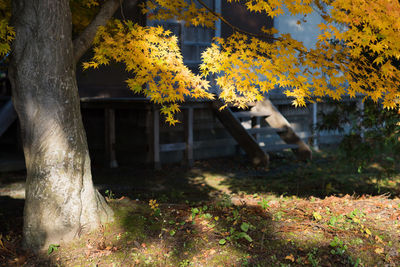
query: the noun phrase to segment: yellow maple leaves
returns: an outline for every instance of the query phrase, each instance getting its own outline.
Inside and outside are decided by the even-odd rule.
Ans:
[[[208,7],[203,1],[185,0],[147,0],[141,4],[142,13],[147,15],[149,19],[158,20],[164,20],[173,19],[183,21],[188,25],[208,27],[213,28],[217,17],[210,13],[208,9],[212,9],[212,6]]]
[[[308,49],[287,34],[275,35],[274,42],[266,42],[255,38],[250,40],[244,35],[235,34],[226,40],[215,39],[219,46],[212,46],[203,55],[202,69],[204,74],[215,73],[221,76],[216,80],[222,91],[220,95],[226,102],[242,106],[257,99],[263,94],[277,87],[284,88],[287,96],[295,98],[293,105],[305,105],[306,101],[327,96],[339,101],[345,94],[354,97],[359,93],[376,101],[381,99],[385,108],[399,107],[400,101],[400,74],[399,70],[400,48],[400,5],[398,1],[384,0],[366,1],[368,0],[309,1],[272,0],[274,1],[255,0],[244,2],[248,9],[254,12],[264,12],[272,18],[286,9],[292,14],[309,14],[313,8],[318,10],[325,22],[318,25],[321,32],[314,48]]]
[[[128,86],[136,93],[142,93],[154,102],[162,105],[161,111],[166,117],[166,121],[172,124],[177,122],[174,115],[179,109],[177,103],[185,101],[185,97],[202,98],[210,98],[214,97],[206,91],[209,87],[209,82],[199,76],[192,73],[183,63],[183,59],[179,49],[178,42],[176,36],[171,36],[169,31],[165,31],[161,26],[155,27],[144,27],[128,22],[122,22],[118,20],[114,20],[105,27],[100,28],[94,42],[94,55],[92,61],[84,63],[84,68],[97,67],[101,65],[107,65],[111,60],[125,64],[127,71],[132,74],[132,78],[127,80]]]
[[[11,4],[9,0],[0,0],[0,13],[4,16],[0,17],[0,57],[4,57],[9,52],[11,48],[10,46],[12,42],[15,37],[15,33],[13,27],[9,26],[9,21],[11,14],[10,10],[10,6]]]
[[[305,70],[301,68],[301,61],[295,56],[306,49],[301,43],[294,40],[288,35],[283,35],[280,40],[273,42],[269,42],[254,38],[249,38],[243,34],[235,33],[225,40],[218,38],[216,40],[217,44],[213,45],[204,52],[202,56],[203,61],[200,67],[204,75],[215,74],[219,76],[215,81],[221,90],[220,96],[226,102],[243,108],[247,103],[259,100],[263,98],[264,94],[277,87],[292,88],[286,92],[288,96],[296,96],[296,105],[305,105],[305,99],[309,94],[309,85]]]
[[[176,104],[183,101],[188,97],[212,98],[211,94],[207,92],[209,85],[206,79],[207,75],[215,75],[221,98],[227,103],[243,107],[249,102],[261,100],[270,90],[282,87],[287,96],[294,98],[293,104],[297,106],[305,105],[309,101],[327,96],[339,100],[345,95],[353,97],[359,94],[377,101],[381,101],[386,108],[398,108],[400,103],[400,2],[392,0],[248,0],[244,1],[228,0],[226,2],[240,2],[251,12],[262,13],[273,18],[284,13],[307,15],[316,10],[325,21],[318,25],[321,32],[314,48],[308,48],[288,34],[279,34],[276,29],[261,29],[265,36],[256,36],[236,32],[228,38],[215,38],[212,45],[202,54],[201,75],[195,75],[184,64],[177,37],[160,27],[143,27],[128,21],[111,21],[107,27],[101,27],[94,42],[94,58],[84,64],[84,68],[96,68],[114,61],[124,63],[127,71],[133,75],[127,82],[129,87],[136,93],[142,93],[153,101],[163,105],[162,113],[166,115],[168,122],[175,123],[174,115],[179,109]],[[207,6],[206,1],[182,0],[148,0],[140,6],[149,19],[162,20],[174,19],[193,26],[213,27],[221,14],[212,13],[212,6]],[[74,27],[78,29],[87,25],[98,9],[101,1],[93,0],[70,0]],[[8,25],[10,0],[0,0],[0,8],[5,16],[0,19],[0,57],[10,52],[10,45],[14,37],[13,29]]]

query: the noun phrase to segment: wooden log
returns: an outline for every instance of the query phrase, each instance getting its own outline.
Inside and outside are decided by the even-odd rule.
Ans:
[[[293,144],[298,146],[298,148],[293,150],[297,157],[301,160],[312,160],[312,152],[308,145],[297,135],[291,127],[290,123],[286,119],[278,110],[268,98],[263,101],[258,102],[252,109],[252,111],[269,113],[271,115],[265,118],[266,122],[273,128],[283,128],[286,130],[278,133],[281,139],[285,141],[285,143],[289,144]]]
[[[252,163],[257,166],[260,165],[268,165],[269,159],[268,154],[265,153],[258,144],[256,140],[251,136],[241,124],[239,120],[235,116],[229,108],[220,109],[225,105],[219,100],[217,100],[212,102],[211,106],[217,117],[225,127],[231,135],[237,142],[251,159]]]

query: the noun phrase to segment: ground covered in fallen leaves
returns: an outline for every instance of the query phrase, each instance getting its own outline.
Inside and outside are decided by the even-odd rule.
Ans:
[[[179,166],[166,166],[160,171],[131,168],[121,168],[117,170],[94,169],[94,180],[115,211],[116,219],[114,223],[106,225],[96,233],[88,233],[72,244],[55,244],[43,255],[37,256],[26,253],[20,248],[22,220],[23,199],[16,199],[21,193],[15,193],[23,184],[24,173],[0,174],[0,266],[207,266],[400,266],[400,175],[396,161],[388,168],[377,162],[361,167],[338,160],[334,154],[319,153],[312,163],[297,162],[289,154],[275,155],[268,169],[253,169],[242,159],[221,159],[196,162],[195,167],[187,171]]]

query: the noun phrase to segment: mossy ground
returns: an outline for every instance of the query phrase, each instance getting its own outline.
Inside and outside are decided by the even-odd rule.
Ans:
[[[94,183],[99,184],[115,211],[115,222],[105,226],[97,232],[84,235],[74,243],[62,245],[49,255],[36,256],[27,254],[20,249],[21,208],[10,211],[5,207],[1,207],[2,221],[0,252],[0,263],[6,266],[16,265],[103,266],[400,266],[400,183],[399,167],[394,163],[389,170],[378,161],[360,168],[350,162],[342,161],[332,153],[317,153],[312,163],[296,162],[289,153],[273,156],[269,169],[254,169],[241,159],[220,159],[196,162],[195,167],[187,171],[179,166],[167,166],[161,171],[133,168],[121,168],[117,170],[94,169]],[[19,207],[24,201],[14,202]]]

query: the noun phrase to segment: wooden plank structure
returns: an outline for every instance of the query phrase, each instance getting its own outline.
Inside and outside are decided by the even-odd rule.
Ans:
[[[268,165],[269,161],[269,157],[265,152],[259,145],[252,135],[246,130],[238,119],[229,108],[220,109],[225,105],[221,101],[217,100],[212,102],[211,106],[215,114],[220,121],[225,127],[231,135],[251,159],[252,163],[257,166],[260,165]],[[263,116],[268,116],[269,114],[267,113]],[[242,111],[241,115],[245,114]],[[245,116],[251,116],[250,114]]]
[[[221,101],[205,102],[187,102],[181,108],[184,116],[182,122],[184,130],[184,141],[172,143],[160,143],[160,119],[159,106],[152,103],[147,99],[143,98],[82,98],[82,107],[87,108],[100,108],[104,109],[105,149],[107,165],[112,168],[118,167],[116,148],[115,109],[142,109],[146,110],[146,134],[149,147],[147,155],[147,161],[153,163],[154,168],[161,169],[161,153],[169,152],[182,151],[183,155],[182,165],[191,168],[194,162],[194,150],[222,146],[226,146],[239,145],[246,153],[250,158],[253,164],[258,165],[267,165],[269,158],[267,152],[277,151],[285,149],[294,149],[295,152],[302,160],[311,159],[311,151],[308,147],[293,130],[288,122],[278,110],[274,107],[270,101],[262,104],[257,104],[249,111],[232,112],[229,108],[219,109],[224,105]],[[194,141],[194,110],[197,108],[211,108],[218,119],[233,138],[223,138],[221,139]],[[278,134],[284,142],[272,144],[260,137],[263,135],[274,135]],[[247,129],[242,125],[241,120],[247,119],[251,119],[251,128]],[[260,127],[261,120],[266,120],[271,127]]]
[[[281,129],[277,133],[284,142],[290,146],[287,148],[292,148],[297,157],[301,160],[312,160],[312,152],[308,145],[295,133],[290,124],[282,114],[278,110],[268,98],[263,101],[257,102],[255,106],[252,109],[252,111],[257,112],[263,112],[268,113],[271,115],[265,118],[266,122],[272,127],[276,129]]]
[[[210,149],[221,147],[230,147],[238,145],[245,151],[255,165],[268,165],[268,152],[291,148],[303,159],[311,159],[311,151],[301,139],[305,136],[295,134],[287,121],[272,104],[257,104],[249,111],[243,111],[233,112],[228,108],[220,110],[224,103],[217,101],[193,102],[189,101],[181,107],[183,115],[182,123],[183,127],[183,142],[160,143],[160,126],[161,122],[159,110],[160,107],[152,103],[147,98],[97,98],[90,97],[81,99],[81,108],[98,109],[104,109],[104,142],[106,165],[111,168],[118,168],[116,145],[118,135],[116,131],[116,109],[128,109],[143,110],[146,117],[147,154],[147,162],[151,162],[156,169],[161,169],[161,154],[168,152],[183,152],[182,166],[193,167],[195,150]],[[219,139],[195,140],[194,135],[194,118],[196,109],[211,109],[222,125],[233,138],[224,137]],[[10,99],[0,110],[0,134],[4,133],[11,124],[17,117]],[[285,141],[279,143],[263,138],[263,136],[273,136],[277,134]],[[247,129],[243,126],[242,121],[251,120],[251,128]],[[271,127],[261,127],[263,121],[267,122]],[[206,129],[207,127],[198,124],[195,129]]]
[[[159,110],[155,108],[153,115],[153,128],[154,144],[153,148],[154,162],[154,166],[157,170],[161,168],[160,153],[165,152],[180,151],[184,151],[184,156],[182,164],[187,167],[192,167],[194,162],[194,152],[193,154],[194,146],[194,134],[193,130],[194,116],[194,108],[197,106],[183,106],[182,110],[184,114],[184,118],[183,122],[184,128],[184,142],[172,143],[164,144],[160,144],[160,129],[159,127],[160,123]]]

